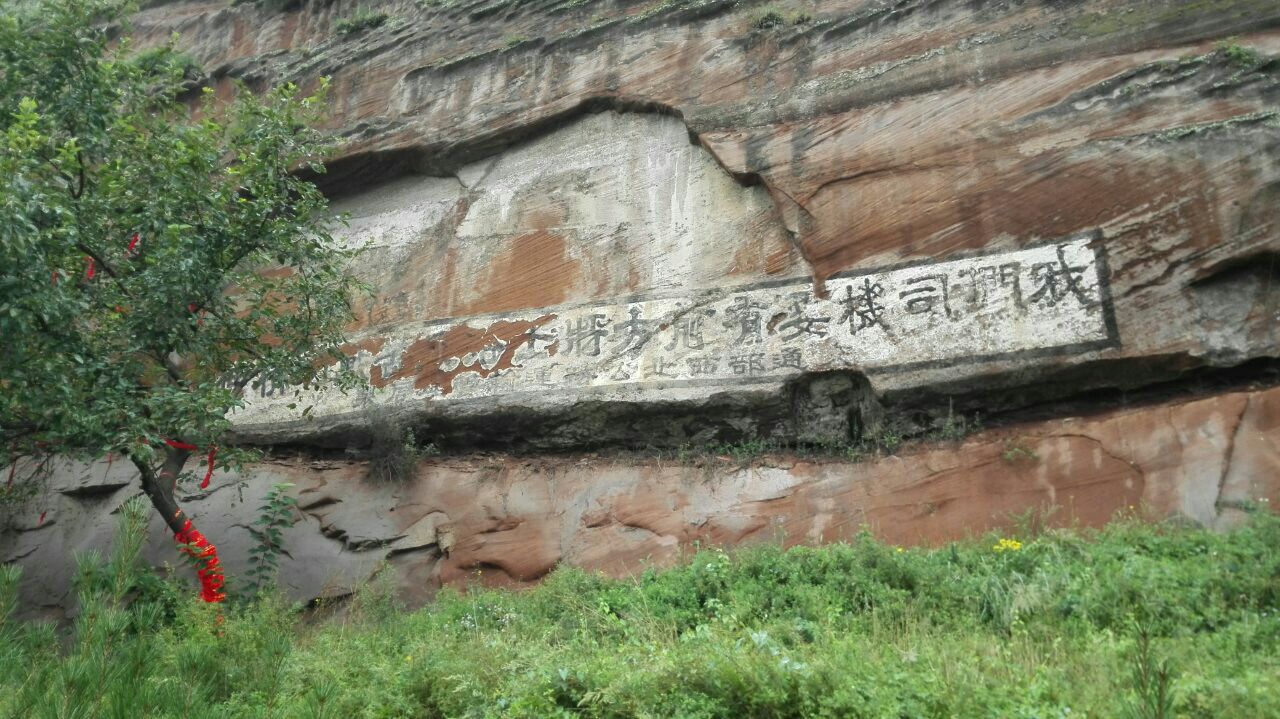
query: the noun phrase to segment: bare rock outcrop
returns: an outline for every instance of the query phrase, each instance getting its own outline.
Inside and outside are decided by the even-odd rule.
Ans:
[[[796,428],[767,418],[744,428],[740,417],[781,402],[797,378],[838,369],[863,374],[879,397],[910,405],[921,395],[971,396],[974,408],[1002,388],[1001,406],[1039,402],[1103,387],[1131,387],[1276,355],[1280,86],[1280,12],[1272,2],[925,2],[914,0],[762,4],[709,0],[647,2],[323,2],[226,4],[194,1],[161,4],[136,18],[144,43],[177,35],[220,92],[235,78],[255,86],[333,76],[331,124],[347,142],[323,182],[354,219],[347,238],[371,245],[362,272],[378,289],[353,332],[352,361],[380,391],[352,397],[309,396],[291,411],[264,387],[239,418],[243,441],[356,444],[372,413],[391,413],[460,449],[473,443],[578,448],[594,439],[633,446],[748,433],[793,437]],[[636,418],[657,413],[669,419],[656,434]]]
[[[184,501],[234,573],[243,567],[253,510],[273,482],[295,482],[302,514],[288,536],[281,582],[298,597],[340,596],[389,561],[412,598],[467,580],[522,585],[565,563],[617,573],[671,561],[693,545],[847,540],[864,527],[892,542],[940,542],[1008,524],[1013,515],[1056,508],[1049,521],[1096,525],[1123,511],[1229,527],[1255,502],[1280,499],[1280,390],[1274,388],[1280,337],[1280,9],[1273,0],[1034,1],[868,0],[741,2],[730,0],[310,0],[287,3],[183,0],[153,4],[134,19],[140,45],[164,43],[175,33],[220,98],[239,80],[256,89],[287,80],[309,88],[331,75],[329,125],[346,142],[318,181],[350,219],[340,238],[367,248],[356,270],[376,288],[351,329],[348,364],[369,378],[369,390],[349,394],[257,385],[234,417],[238,441],[266,446],[272,459]],[[28,566],[27,606],[67,607],[68,553],[109,542],[111,514],[137,487],[125,466],[60,467],[44,493],[0,519],[0,559]],[[977,413],[992,427],[956,443],[914,444],[906,453],[855,462],[785,452],[751,460],[675,461],[680,447],[727,441],[854,445],[886,433],[920,438]],[[445,450],[393,483],[368,481],[368,450],[379,426],[405,429]],[[149,558],[175,561],[159,525]]]
[[[252,540],[246,525],[274,482],[293,482],[299,501],[299,522],[286,533],[280,583],[297,598],[343,597],[385,562],[393,565],[405,597],[422,602],[443,585],[492,584],[514,587],[534,582],[562,563],[619,575],[669,563],[698,546],[735,546],[753,542],[811,544],[850,540],[865,529],[889,543],[936,544],[1028,522],[1051,526],[1098,526],[1119,515],[1176,518],[1220,528],[1231,527],[1280,496],[1280,388],[1230,393],[981,432],[961,441],[920,444],[899,455],[857,461],[779,453],[748,459],[709,455],[695,461],[598,455],[524,458],[497,455],[425,459],[400,483],[370,483],[364,462],[294,458],[262,463],[243,476],[218,473],[210,490],[185,497],[183,505],[208,535],[218,538],[221,555],[232,576],[244,576]],[[67,553],[110,545],[114,509],[141,489],[122,467],[100,464],[57,471],[66,484],[8,519],[0,561],[16,561],[28,569],[23,587],[26,610],[60,612],[69,603]],[[172,544],[157,518],[147,556],[158,565],[175,562]]]

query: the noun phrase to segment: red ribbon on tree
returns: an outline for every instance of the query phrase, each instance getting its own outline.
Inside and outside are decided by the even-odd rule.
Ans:
[[[217,452],[217,448],[216,445],[210,448],[207,457],[207,470],[202,481],[199,486],[200,489],[205,489],[209,486],[215,466],[215,460]]]
[[[205,489],[209,486],[214,469],[217,451],[216,445],[210,447],[207,456],[207,470],[199,486],[200,489]],[[163,440],[167,446],[176,449],[190,451],[197,451],[198,447],[188,443],[170,439]]]
[[[132,236],[127,248],[127,252],[132,253],[135,249],[140,239],[139,234],[135,232]]]
[[[222,591],[225,580],[215,546],[211,543],[197,530],[193,526],[190,520],[186,520],[182,529],[175,534],[175,540],[184,546],[182,551],[188,554],[195,562],[200,583],[202,599],[207,603],[221,603],[227,595]]]
[[[86,263],[86,267],[85,280],[92,280],[95,275],[95,263],[93,257],[86,256],[84,259]]]

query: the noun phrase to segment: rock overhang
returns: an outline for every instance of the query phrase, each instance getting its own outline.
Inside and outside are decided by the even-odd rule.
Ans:
[[[283,14],[243,5],[214,13],[200,3],[171,3],[138,16],[143,37],[177,31],[214,78],[244,77],[256,84],[334,75],[332,125],[350,141],[335,159],[329,189],[341,193],[337,206],[398,206],[356,218],[357,232],[385,235],[370,277],[380,290],[353,336],[354,362],[380,366],[382,384],[432,384],[450,391],[427,402],[428,385],[330,414],[331,428],[270,417],[281,442],[350,435],[369,406],[448,431],[448,418],[481,430],[486,416],[536,427],[538,416],[558,426],[566,403],[625,423],[627,416],[711,412],[710,401],[768,415],[825,372],[844,371],[869,379],[873,395],[907,405],[950,394],[981,410],[986,390],[1024,387],[1040,401],[1109,386],[1138,386],[1206,367],[1226,367],[1280,355],[1269,319],[1270,293],[1255,274],[1215,270],[1276,251],[1277,222],[1265,207],[1277,184],[1274,52],[1280,51],[1280,15],[1271,3],[1086,2],[1071,4],[873,3],[853,0],[826,4],[778,27],[755,28],[749,6],[720,2],[521,6],[500,2],[464,2],[433,8],[386,2],[387,23],[351,37],[331,33],[343,6],[308,3]],[[1088,236],[1110,298],[1103,311],[1106,340],[1059,341],[1038,337],[1036,352],[942,352],[951,368],[931,366],[939,348],[985,336],[979,332],[923,343],[916,360],[892,365],[859,355],[803,366],[799,377],[757,378],[761,364],[795,370],[777,347],[737,358],[744,374],[710,389],[627,395],[582,382],[577,395],[503,392],[462,400],[478,384],[501,385],[541,340],[480,357],[439,355],[431,372],[397,363],[415,342],[410,364],[429,358],[433,338],[450,330],[470,343],[511,347],[518,324],[566,330],[564,317],[595,302],[578,341],[612,340],[615,330],[675,316],[653,302],[720,302],[718,321],[738,295],[776,326],[796,320],[786,296],[757,300],[736,290],[761,282],[812,279],[809,321],[842,316],[827,285],[848,293],[840,278],[916,263],[962,262],[979,255],[1020,252]],[[741,221],[727,233],[688,232],[692,245],[665,235],[626,202],[652,190],[634,182],[612,198],[577,196],[570,167],[611,156],[697,158],[713,181],[760,212],[734,215],[719,205],[700,216]],[[674,175],[629,165],[623,175],[658,178],[666,197],[675,197]],[[272,432],[243,416],[244,436],[272,442]],[[566,172],[550,176],[529,169],[559,161]],[[1256,55],[1226,52],[1228,35]],[[639,135],[621,127],[649,123]]]

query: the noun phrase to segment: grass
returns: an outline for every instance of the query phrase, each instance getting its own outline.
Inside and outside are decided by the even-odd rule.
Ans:
[[[341,19],[334,23],[334,31],[338,34],[344,36],[351,35],[369,29],[377,28],[387,22],[390,16],[386,13],[373,11],[358,7],[356,11],[351,17]]]
[[[220,607],[196,604],[169,583],[140,583],[131,542],[87,568],[80,590],[86,604],[63,648],[51,626],[0,623],[0,716],[373,717],[1280,717],[1280,518],[1256,512],[1250,524],[1228,535],[1122,518],[1102,531],[1031,530],[932,549],[900,549],[863,536],[851,544],[785,550],[768,545],[731,553],[701,550],[676,567],[622,581],[562,568],[532,591],[445,591],[429,607],[408,613],[395,603],[389,571],[358,592],[342,619],[310,621],[277,597]],[[11,600],[16,571],[0,570],[0,617]]]
[[[767,5],[753,12],[750,17],[751,26],[759,31],[777,27],[802,25],[813,21],[813,15],[806,11],[784,12],[772,5]]]
[[[1218,49],[1228,61],[1239,67],[1253,69],[1265,62],[1266,58],[1256,49],[1233,42],[1224,42],[1218,44]]]

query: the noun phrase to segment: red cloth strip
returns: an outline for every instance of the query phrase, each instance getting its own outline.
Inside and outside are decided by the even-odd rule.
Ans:
[[[186,520],[182,529],[175,534],[176,542],[185,545],[182,550],[194,559],[202,589],[202,599],[209,604],[223,601],[227,595],[222,591],[225,580],[215,546],[211,543],[197,530],[193,526],[190,520]]]
[[[171,439],[165,439],[164,443],[170,447],[176,449],[191,451],[195,451],[198,449],[195,445]]]
[[[202,481],[199,486],[200,489],[205,489],[209,486],[215,466],[215,460],[217,452],[217,447],[215,446],[210,448],[207,458],[207,470]]]

